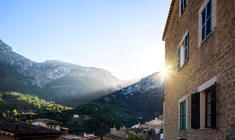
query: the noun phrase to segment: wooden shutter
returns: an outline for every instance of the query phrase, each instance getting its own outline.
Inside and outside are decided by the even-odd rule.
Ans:
[[[184,57],[185,55],[184,61],[186,62],[188,60],[189,56],[189,35],[187,32],[187,36],[186,34],[184,42],[185,49],[184,52],[185,50],[185,54]]]
[[[185,130],[186,128],[186,101],[184,101],[180,103],[180,130]]]
[[[191,127],[192,129],[196,129],[200,128],[200,92],[198,92],[191,95]]]
[[[184,10],[184,0],[181,0],[180,11],[181,16]]]
[[[177,58],[178,64],[178,68],[179,70],[181,65],[180,62],[180,58],[181,60],[180,56],[181,54],[180,45],[177,49],[177,56],[178,54]]]
[[[217,83],[215,81],[215,84],[211,86],[211,128],[216,128],[216,87]]]

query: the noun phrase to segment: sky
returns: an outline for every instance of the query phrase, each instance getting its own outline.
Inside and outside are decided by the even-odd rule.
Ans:
[[[36,62],[43,62],[46,60],[58,60],[89,67],[98,67],[110,71],[113,75],[122,80],[133,79],[139,79],[161,70],[164,65],[164,43],[162,40],[162,36],[170,6],[171,0],[0,0],[0,39],[12,47],[14,51]]]

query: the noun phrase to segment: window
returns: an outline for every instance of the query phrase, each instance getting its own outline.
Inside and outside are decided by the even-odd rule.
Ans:
[[[206,122],[205,127],[208,128],[216,128],[216,82],[210,89],[206,91],[206,113],[205,113],[206,115],[205,120]]]
[[[202,22],[201,28],[202,32],[202,42],[209,36],[212,31],[212,2],[213,1],[209,0],[205,7],[204,8],[201,14]]]
[[[202,128],[216,128],[216,82],[208,88],[200,92],[195,93],[191,95],[191,128],[195,129]]]
[[[180,0],[179,3],[180,9],[179,7],[180,11],[179,10],[180,17],[182,15],[184,11],[188,0]]]
[[[186,33],[180,43],[178,49],[177,47],[178,59],[177,57],[178,65],[178,69],[179,69],[183,66],[186,61],[188,61],[189,55],[189,35],[190,34]]]
[[[183,96],[178,102],[179,109],[177,110],[179,111],[178,114],[179,115],[178,122],[179,125],[178,126],[179,130],[186,130],[187,128],[187,97],[185,96]]]
[[[185,130],[186,128],[186,101],[184,101],[180,103],[180,130]]]
[[[198,28],[198,47],[200,47],[203,42],[212,34],[213,30],[215,30],[216,24],[216,0],[205,0],[201,7],[200,8],[198,14],[198,21],[199,19]]]

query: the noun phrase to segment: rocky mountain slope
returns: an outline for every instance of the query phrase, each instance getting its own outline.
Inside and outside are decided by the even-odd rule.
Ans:
[[[164,85],[161,78],[161,74],[159,73],[155,73],[142,79],[138,82],[114,92],[104,97],[100,98],[97,102],[113,109],[125,123],[125,124],[130,126],[139,122],[144,122],[153,119],[159,115],[161,115],[163,110],[163,103]]]
[[[46,61],[42,63],[38,63],[30,60],[19,54],[11,50],[13,49],[5,43],[0,39],[0,91],[17,91],[26,93],[35,94],[42,98],[49,100],[53,100],[59,103],[70,105],[76,105],[84,103],[100,97],[109,93],[115,90],[120,87],[121,81],[115,77],[109,72],[105,70],[99,68],[89,67],[85,67],[73,64],[63,62],[59,61]]]

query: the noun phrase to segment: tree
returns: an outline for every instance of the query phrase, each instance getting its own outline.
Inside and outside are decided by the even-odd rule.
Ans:
[[[17,110],[15,108],[12,112],[13,117],[15,117],[19,114]]]
[[[143,136],[139,134],[134,134],[136,135],[133,134],[131,134],[129,135],[127,140],[144,140],[144,137]]]

